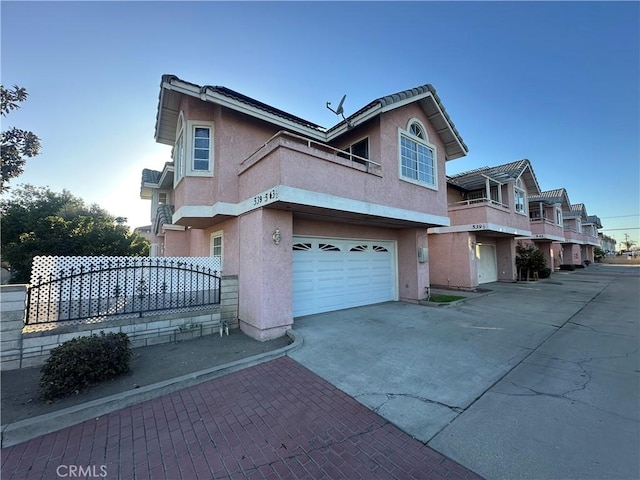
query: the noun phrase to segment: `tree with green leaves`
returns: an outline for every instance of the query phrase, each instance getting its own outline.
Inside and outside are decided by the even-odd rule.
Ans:
[[[127,226],[125,218],[113,216],[95,204],[87,206],[84,201],[65,190],[61,193],[56,193],[45,187],[37,187],[30,185],[22,185],[12,191],[9,199],[0,201],[0,217],[2,260],[10,265],[12,273],[11,283],[24,283],[29,282],[33,257],[40,255],[65,256],[146,256],[149,252],[149,242],[137,233],[132,233]]]
[[[606,253],[603,251],[601,247],[596,246],[594,249],[594,259],[596,262],[600,262],[606,257]]]
[[[526,278],[527,282],[531,278],[533,273],[540,273],[548,269],[544,255],[539,249],[532,244],[523,244],[522,242],[518,242],[516,249],[516,266],[518,270],[518,279]],[[540,278],[544,278],[542,275]]]
[[[9,180],[23,173],[23,169],[26,159],[38,155],[40,148],[40,140],[33,132],[13,127],[5,131],[2,131],[0,135],[0,151],[1,163],[0,170],[1,174],[0,183],[0,194],[7,189],[6,184]],[[6,117],[11,111],[20,108],[20,103],[24,102],[28,96],[26,89],[15,85],[12,90],[0,85],[0,98],[1,108],[0,112],[2,117]]]

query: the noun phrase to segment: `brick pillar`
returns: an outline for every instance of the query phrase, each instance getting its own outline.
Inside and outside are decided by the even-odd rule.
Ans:
[[[26,304],[26,285],[4,285],[0,287],[1,314],[0,317],[0,370],[11,370],[21,368],[22,336],[22,329],[24,325],[24,321]]]

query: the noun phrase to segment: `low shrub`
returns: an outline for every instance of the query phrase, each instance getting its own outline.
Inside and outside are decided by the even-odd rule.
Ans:
[[[584,265],[588,267],[592,262],[590,260],[586,260],[582,263],[584,263]]]
[[[551,274],[551,269],[549,268],[544,268],[538,272],[538,276],[540,279],[549,278]]]
[[[570,264],[563,264],[559,266],[560,271],[561,270],[569,271],[573,271],[576,269],[576,265]]]
[[[584,269],[585,267],[585,265],[581,264],[578,264],[574,265],[574,267],[580,269]]]
[[[53,349],[50,356],[41,370],[40,389],[40,395],[43,400],[50,401],[76,393],[86,387],[115,377],[129,371],[129,364],[131,356],[130,341],[127,335],[123,333],[102,333],[96,335],[74,338]]]

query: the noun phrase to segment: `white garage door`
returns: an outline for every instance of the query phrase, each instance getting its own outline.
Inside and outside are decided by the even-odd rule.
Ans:
[[[306,315],[388,301],[396,299],[396,287],[395,251],[394,242],[353,240],[343,240],[306,237],[293,237],[293,316]]]
[[[476,249],[477,264],[478,282],[480,284],[498,281],[496,254],[495,245],[477,245]]]

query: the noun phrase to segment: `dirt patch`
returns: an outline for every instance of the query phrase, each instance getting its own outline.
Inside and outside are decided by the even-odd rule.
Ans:
[[[265,342],[256,341],[237,330],[231,330],[229,336],[212,335],[189,340],[133,349],[130,367],[130,372],[110,381],[90,387],[72,396],[48,404],[38,398],[38,386],[40,378],[40,367],[1,372],[1,409],[0,414],[1,424],[4,425],[35,416],[45,414],[94,400],[141,387],[274,350],[292,343],[287,336]]]

